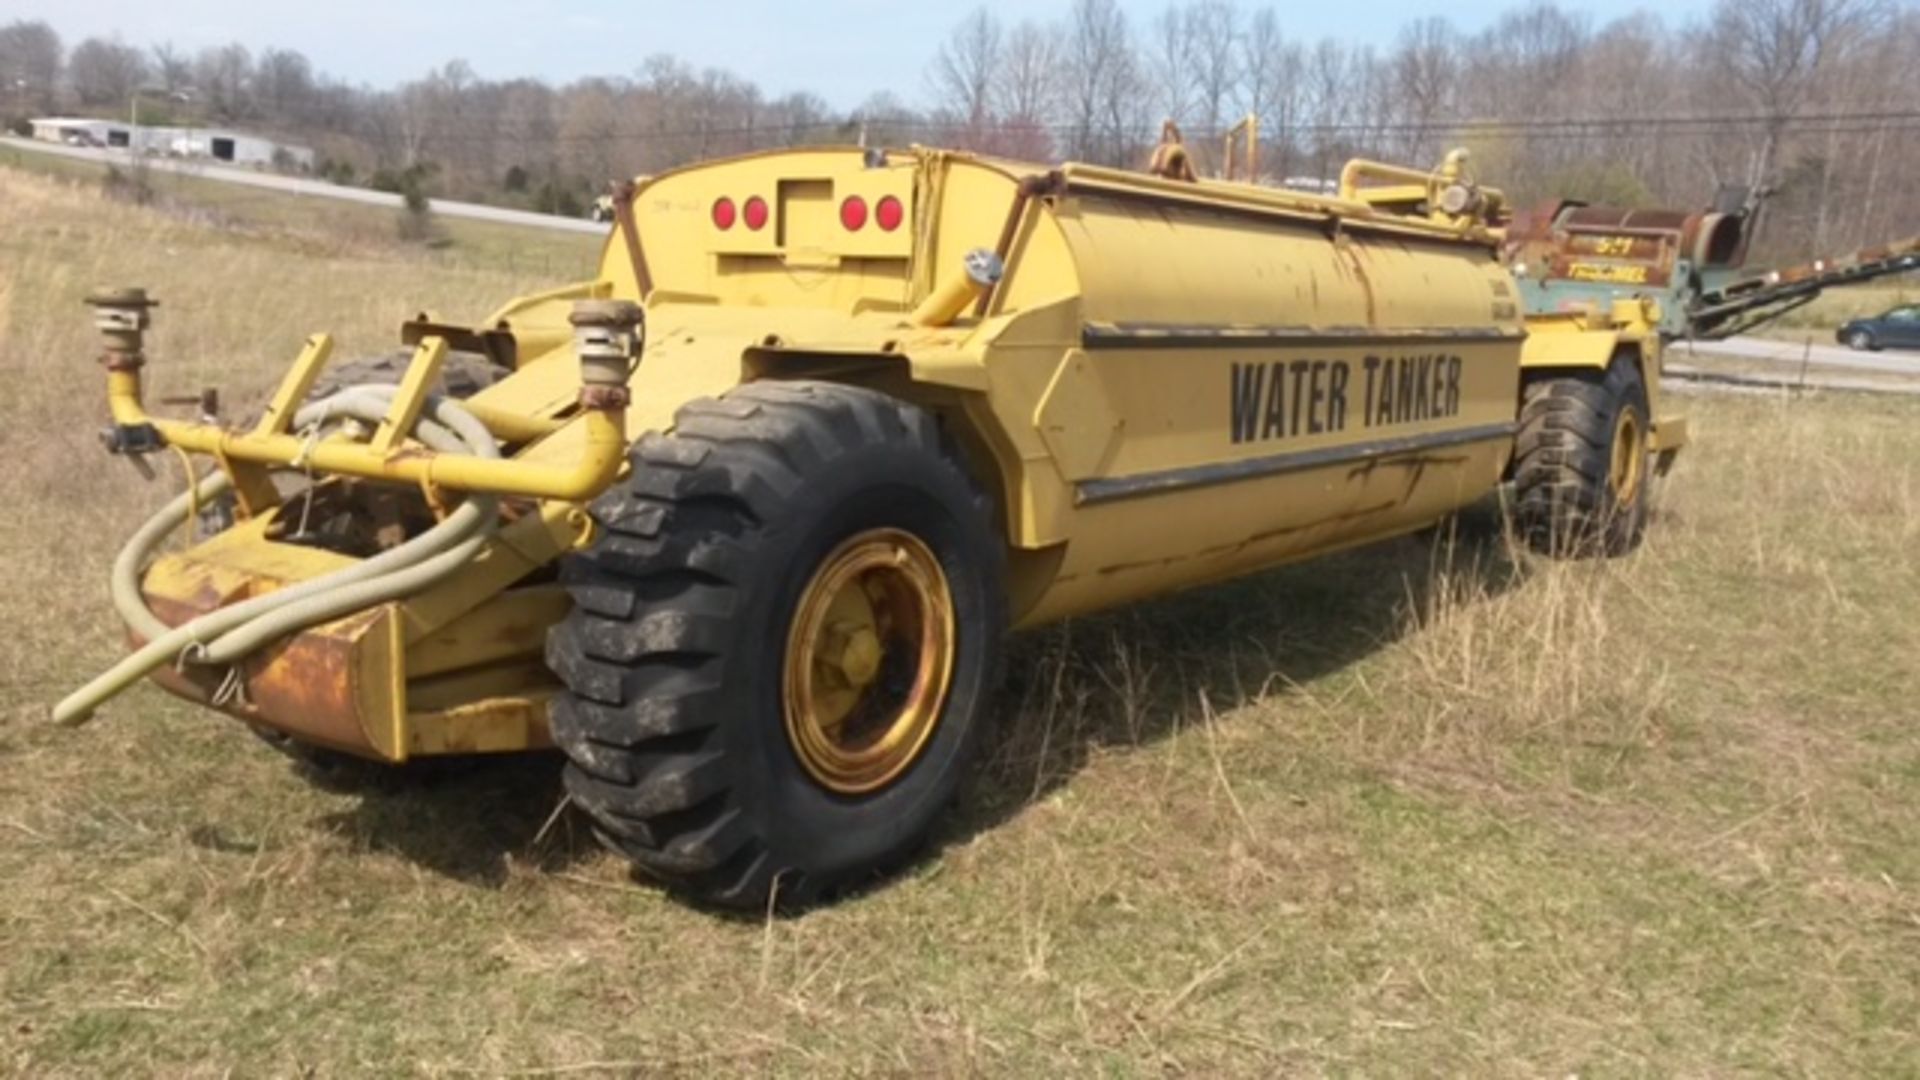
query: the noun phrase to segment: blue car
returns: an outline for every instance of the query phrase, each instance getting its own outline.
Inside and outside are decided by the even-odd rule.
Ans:
[[[1852,320],[1838,329],[1836,337],[1841,343],[1859,351],[1877,351],[1883,348],[1920,348],[1920,305],[1909,304],[1894,308],[1879,316]]]

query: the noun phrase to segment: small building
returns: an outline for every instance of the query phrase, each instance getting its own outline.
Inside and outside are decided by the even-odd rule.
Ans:
[[[315,161],[312,149],[230,129],[169,126],[132,126],[123,122],[86,118],[48,118],[31,120],[33,139],[82,147],[133,149],[145,154],[188,159],[203,159],[261,168],[284,168],[309,172]]]
[[[310,171],[316,158],[312,149],[228,129],[168,127],[152,129],[164,143],[162,152],[174,157],[207,159],[257,167],[274,167]],[[147,129],[142,129],[143,142]]]
[[[44,118],[31,120],[32,136],[36,140],[77,146],[127,148],[131,142],[131,130],[128,124],[90,118]]]

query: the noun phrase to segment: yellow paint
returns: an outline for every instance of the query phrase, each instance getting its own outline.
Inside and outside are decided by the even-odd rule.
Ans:
[[[1610,284],[1645,284],[1648,279],[1649,268],[1642,265],[1617,265],[1586,263],[1574,263],[1569,266],[1567,276],[1570,280]]]
[[[426,403],[428,393],[434,386],[448,351],[445,339],[438,336],[426,336],[417,346],[414,355],[399,384],[388,412],[382,419],[367,445],[369,450],[378,455],[389,456],[398,449],[412,431]]]
[[[254,430],[255,435],[268,436],[288,433],[294,415],[305,401],[332,352],[333,342],[328,334],[316,334],[309,339],[273,396]]]

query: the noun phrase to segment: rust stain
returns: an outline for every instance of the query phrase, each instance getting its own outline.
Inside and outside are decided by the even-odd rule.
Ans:
[[[382,757],[367,738],[353,695],[350,673],[352,650],[359,635],[351,623],[364,617],[356,616],[296,636],[243,661],[244,693],[218,707],[219,711],[249,723],[277,730],[306,742],[370,758]],[[156,670],[152,681],[172,694],[208,707],[228,671],[224,668],[190,667],[178,670],[169,665]],[[191,603],[150,594],[147,601],[160,619],[173,626],[220,606],[216,604],[202,606],[197,595]]]

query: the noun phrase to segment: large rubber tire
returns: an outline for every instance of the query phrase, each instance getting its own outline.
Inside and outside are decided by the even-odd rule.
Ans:
[[[1848,346],[1855,351],[1878,351],[1878,347],[1872,334],[1868,330],[1861,329],[1852,331],[1848,336]]]
[[[802,907],[894,867],[918,847],[953,796],[983,736],[983,714],[997,681],[1005,625],[1004,542],[994,528],[991,504],[972,484],[929,413],[880,393],[833,383],[754,383],[680,408],[671,435],[648,434],[633,450],[631,474],[591,506],[600,536],[562,566],[577,606],[549,635],[548,663],[567,686],[551,712],[554,739],[570,758],[565,785],[604,843],[674,890],[725,908]],[[904,530],[936,557],[951,598],[954,630],[950,680],[925,742],[903,773],[872,792],[836,792],[810,774],[789,731],[782,680],[796,611],[816,572],[846,540],[876,529]]]
[[[1617,354],[1604,372],[1581,371],[1538,376],[1523,382],[1521,416],[1513,470],[1516,524],[1521,535],[1537,551],[1559,557],[1613,556],[1626,553],[1639,544],[1646,522],[1653,469],[1647,447],[1651,424],[1645,385],[1633,355]]]
[[[358,359],[323,369],[308,396],[308,400],[319,400],[351,386],[371,384],[398,384],[412,360],[413,349],[401,349],[382,355]],[[455,399],[468,398],[509,374],[482,355],[450,351],[443,362],[434,391]]]

